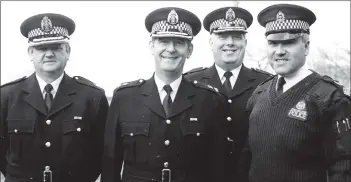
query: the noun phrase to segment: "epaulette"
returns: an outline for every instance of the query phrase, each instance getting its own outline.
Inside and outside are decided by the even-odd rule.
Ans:
[[[255,72],[270,76],[271,77],[275,76],[274,75],[270,73],[263,70],[257,69],[255,68],[251,68],[251,70],[255,71]]]
[[[191,70],[183,74],[184,75],[188,75],[193,73],[202,71],[207,69],[207,67],[200,67],[192,69]]]
[[[74,80],[81,84],[94,88],[95,88],[99,90],[104,92],[104,90],[96,85],[96,84],[89,80],[83,77],[79,76],[73,76]]]
[[[130,87],[134,87],[139,86],[145,83],[145,80],[143,79],[138,79],[138,80],[127,82],[121,83],[120,86],[115,89],[115,91],[121,90],[122,89]]]
[[[265,80],[259,84],[260,85],[262,85],[267,82],[273,79],[274,77],[275,76],[271,76],[267,78]]]
[[[200,82],[196,80],[190,82],[197,87],[209,90],[217,94],[219,94],[219,92],[218,88],[212,86],[208,84],[206,84],[202,82]]]
[[[0,86],[0,88],[10,85],[21,82],[22,81],[26,79],[28,77],[25,76],[21,78],[20,78],[5,84]]]
[[[324,81],[333,85],[337,88],[344,93],[344,86],[340,84],[337,80],[335,80],[330,77],[326,75],[323,75],[321,78],[323,79],[321,80],[325,80]]]

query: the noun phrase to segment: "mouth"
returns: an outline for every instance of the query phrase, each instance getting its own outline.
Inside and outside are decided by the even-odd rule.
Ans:
[[[275,59],[275,62],[282,63],[287,62],[289,60],[287,59]]]
[[[162,58],[167,59],[174,59],[172,60],[179,58],[175,56],[161,56]]]
[[[223,52],[230,53],[234,53],[238,50],[230,49],[222,49]]]

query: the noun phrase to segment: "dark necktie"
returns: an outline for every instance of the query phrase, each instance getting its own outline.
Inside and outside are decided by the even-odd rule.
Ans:
[[[283,92],[283,85],[286,83],[284,78],[282,77],[281,76],[278,80],[277,87],[277,96],[279,97]]]
[[[53,101],[53,94],[52,96],[51,92],[53,89],[52,85],[51,84],[47,84],[44,88],[45,92],[46,92],[44,102],[45,100],[45,105],[47,109],[48,113],[49,112]]]
[[[233,74],[232,72],[228,71],[227,70],[224,74],[224,76],[226,79],[223,84],[224,87],[228,95],[232,90],[232,86],[230,82],[230,78]]]
[[[172,99],[170,95],[172,91],[172,89],[170,85],[166,85],[162,88],[166,91],[167,94],[164,99],[163,101],[163,105],[166,115],[166,116],[170,116],[169,115],[171,112]]]

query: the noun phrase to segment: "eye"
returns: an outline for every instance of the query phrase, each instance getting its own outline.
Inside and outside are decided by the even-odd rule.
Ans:
[[[274,46],[278,43],[277,42],[273,41],[268,41],[268,45]]]

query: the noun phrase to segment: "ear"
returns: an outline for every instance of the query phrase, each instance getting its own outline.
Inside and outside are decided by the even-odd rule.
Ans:
[[[307,41],[305,44],[305,55],[306,57],[309,53],[310,48],[309,44],[310,46],[310,41]]]
[[[69,61],[71,50],[71,48],[70,43],[69,45],[68,43],[64,45],[66,50],[66,53],[67,57],[66,57],[68,62],[68,59]]]
[[[151,39],[149,42],[149,50],[152,54],[153,55],[154,41]]]
[[[29,46],[27,50],[27,51],[30,61],[33,61],[33,50],[34,48],[30,46]]]
[[[188,53],[187,58],[189,59],[192,54],[194,46],[193,48],[193,46],[192,42],[189,41],[189,42],[188,46],[189,44],[188,49]]]

